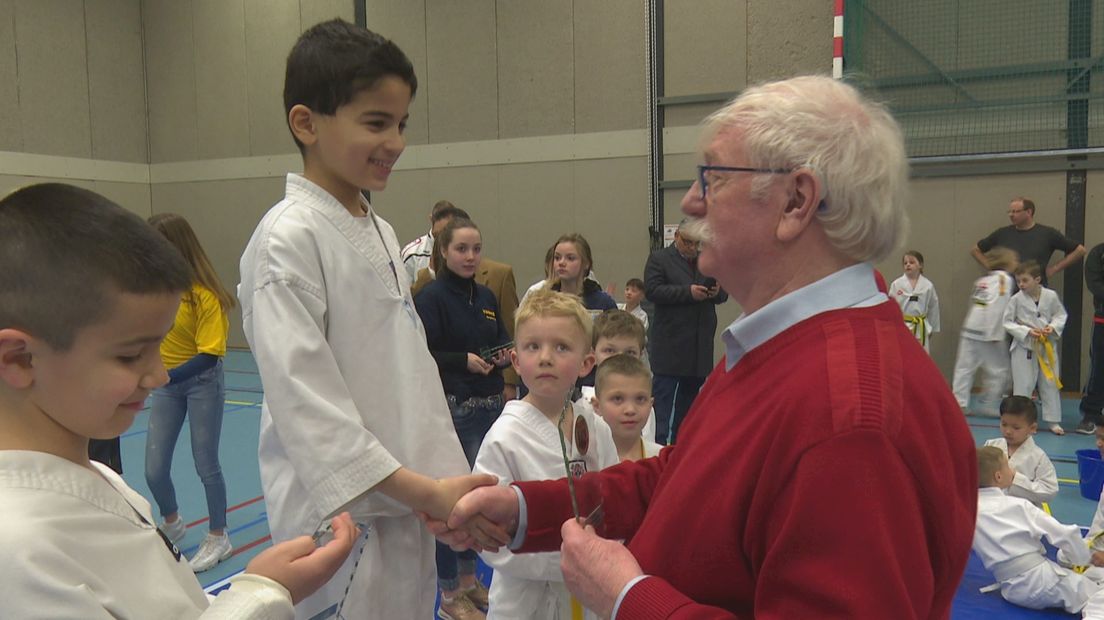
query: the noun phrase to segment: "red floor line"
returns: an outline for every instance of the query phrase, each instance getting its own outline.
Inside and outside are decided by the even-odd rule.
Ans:
[[[268,535],[237,548],[232,552],[231,557],[235,556],[246,551],[271,540],[271,535]]]
[[[226,513],[229,513],[257,502],[263,500],[263,495],[262,495],[228,508]],[[186,528],[191,528],[209,521],[209,516],[190,523],[186,524]]]

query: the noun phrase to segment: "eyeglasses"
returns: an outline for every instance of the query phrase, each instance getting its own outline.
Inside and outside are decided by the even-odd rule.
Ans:
[[[782,174],[789,173],[794,170],[790,168],[766,168],[738,167],[707,165],[697,165],[698,184],[701,191],[701,199],[705,200],[708,190],[708,183],[706,179],[706,172],[710,171],[717,172],[742,172],[759,173]]]

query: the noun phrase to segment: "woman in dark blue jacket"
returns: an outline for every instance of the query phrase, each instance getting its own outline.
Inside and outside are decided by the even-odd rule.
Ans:
[[[426,331],[428,348],[436,361],[456,431],[470,466],[473,465],[483,438],[502,410],[504,383],[500,368],[508,364],[508,350],[502,348],[492,355],[488,351],[509,343],[509,336],[499,316],[496,299],[490,289],[475,282],[474,277],[480,263],[482,245],[480,231],[470,219],[454,217],[441,233],[435,237],[431,265],[436,277],[416,295],[415,305]],[[475,551],[456,552],[437,542],[437,568],[443,608],[459,611],[470,602],[479,607],[486,607],[487,592],[475,578]]]

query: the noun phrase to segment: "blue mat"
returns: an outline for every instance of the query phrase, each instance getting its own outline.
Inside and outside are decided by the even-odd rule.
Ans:
[[[997,591],[985,594],[979,593],[979,588],[995,583],[993,577],[983,566],[979,558],[972,552],[964,575],[953,602],[951,617],[959,620],[973,618],[996,618],[1013,620],[1020,619],[1062,619],[1066,620],[1080,616],[1066,613],[1060,609],[1038,611],[1024,608],[1006,602]]]

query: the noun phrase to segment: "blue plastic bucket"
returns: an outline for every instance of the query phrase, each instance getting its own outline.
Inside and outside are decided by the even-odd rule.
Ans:
[[[1101,490],[1104,485],[1104,462],[1098,449],[1078,449],[1076,454],[1080,479],[1079,483],[1081,495],[1088,500],[1099,501],[1101,494]]]

